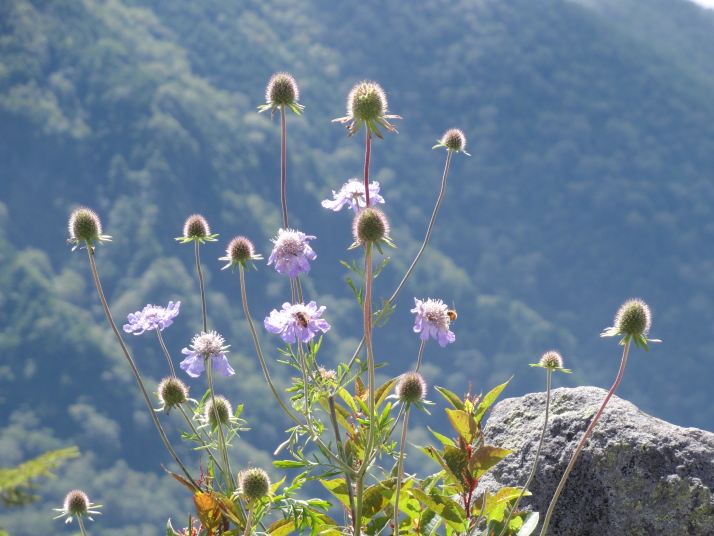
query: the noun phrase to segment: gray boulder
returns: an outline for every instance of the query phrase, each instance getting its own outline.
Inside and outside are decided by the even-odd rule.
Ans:
[[[678,536],[691,535],[714,536],[714,434],[694,428],[682,428],[647,415],[632,404],[614,396],[603,413],[573,469],[556,506],[547,536]],[[554,492],[577,445],[605,397],[606,391],[591,386],[574,389],[564,388],[552,390],[550,416],[537,472],[530,488],[533,495],[522,500],[520,508],[539,511],[542,522]],[[505,486],[522,486],[530,473],[543,424],[546,393],[533,393],[520,398],[504,399],[493,408],[485,428],[486,443],[515,450],[481,479],[479,486],[493,491]]]

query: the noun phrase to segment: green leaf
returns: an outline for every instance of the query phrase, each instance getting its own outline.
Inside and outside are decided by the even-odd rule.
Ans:
[[[539,512],[531,512],[526,515],[523,524],[516,536],[528,536],[533,533],[537,526],[539,521]]]
[[[454,483],[457,487],[459,493],[463,493],[464,490],[461,484],[461,479],[458,479],[454,473],[451,470],[448,465],[443,458],[440,452],[430,446],[425,448],[420,448],[421,451],[425,453],[441,465],[445,472],[450,478],[451,482],[449,483]]]
[[[472,505],[472,515],[479,515],[483,509],[483,516],[491,516],[495,509],[501,505],[505,505],[509,501],[518,497],[521,491],[521,488],[503,487],[495,494],[487,494],[485,508],[483,505],[483,497],[481,497]]]
[[[435,389],[449,402],[453,405],[455,409],[460,410],[464,410],[465,408],[464,404],[458,396],[452,392],[444,388],[435,385]]]
[[[382,403],[397,381],[396,379],[391,379],[378,388],[375,392],[375,407],[378,407]]]
[[[429,495],[418,489],[409,490],[415,497],[441,517],[444,521],[456,531],[461,532],[465,531],[468,523],[468,517],[463,507],[451,498],[433,493]]]
[[[274,461],[273,464],[276,468],[284,469],[293,468],[300,468],[304,467],[309,464],[303,461],[287,460],[283,460],[281,461]]]
[[[268,527],[267,532],[272,536],[285,536],[290,533],[296,530],[295,524],[293,520],[289,518],[287,519],[282,519],[278,520]]]
[[[479,424],[486,412],[493,404],[495,400],[510,381],[510,379],[503,384],[496,387],[489,392],[480,402],[478,406],[474,415],[474,418]]]
[[[380,516],[374,518],[364,531],[365,534],[372,536],[379,534],[389,521],[391,521],[391,518],[386,516]]]
[[[465,489],[469,489],[470,485],[469,476],[470,476],[469,465],[469,459],[467,453],[455,447],[446,445],[444,449],[443,459],[451,471],[459,480],[464,488]]]
[[[482,446],[477,451],[473,452],[469,461],[469,468],[472,478],[477,479],[479,478],[499,462],[506,456],[514,451],[512,450],[491,446]]]
[[[166,536],[181,536],[177,533],[176,533],[172,526],[170,518],[168,519],[166,530]]]
[[[384,507],[386,500],[380,492],[380,485],[373,485],[364,490],[363,496],[362,519],[363,523],[366,524]]]
[[[436,432],[429,427],[428,426],[429,431],[444,445],[455,446],[454,442],[449,438],[443,435]]]
[[[424,509],[420,518],[419,531],[420,536],[429,536],[433,534],[441,523],[442,522],[442,518],[436,514],[437,513],[430,509]]]
[[[453,410],[448,408],[445,410],[452,425],[464,442],[468,444],[471,444],[476,436],[481,433],[477,422],[472,415],[465,411],[459,410]]]
[[[349,496],[347,486],[343,478],[337,478],[332,480],[320,480],[324,487],[328,489],[349,511],[349,507],[350,509]]]

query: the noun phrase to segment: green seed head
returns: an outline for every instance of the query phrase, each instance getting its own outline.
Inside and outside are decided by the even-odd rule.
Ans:
[[[289,73],[283,72],[277,72],[270,79],[266,89],[266,102],[276,106],[288,106],[296,103],[299,99],[299,90],[296,81]]]
[[[378,242],[389,236],[390,228],[388,220],[385,214],[380,209],[369,207],[359,212],[355,217],[353,221],[353,234],[356,243],[361,245]]]
[[[102,227],[100,219],[94,211],[86,207],[80,207],[73,211],[69,220],[69,231],[72,241],[92,243],[93,240],[100,240],[102,232]]]
[[[157,390],[160,401],[168,408],[175,407],[183,403],[187,400],[188,392],[188,387],[180,380],[172,376],[165,378],[159,383]]]
[[[271,484],[267,474],[262,468],[250,468],[240,473],[240,489],[245,498],[251,501],[260,499],[269,493]]]
[[[378,83],[364,81],[358,84],[353,87],[348,96],[347,107],[347,112],[348,116],[365,121],[373,121],[383,116],[387,113],[387,109],[388,105],[386,95],[384,91]]]
[[[463,151],[466,146],[466,138],[463,132],[459,129],[451,129],[446,131],[439,142],[448,149],[455,151]]]
[[[255,256],[255,248],[252,242],[244,236],[237,236],[228,244],[227,251],[227,256],[231,261],[232,263],[236,264],[249,261],[253,257]]]
[[[215,405],[218,415],[218,421],[222,424],[226,425],[228,424],[233,413],[232,407],[229,401],[223,396],[215,396]],[[208,421],[211,426],[216,426],[216,411],[214,411],[213,400],[209,397],[204,409],[204,418]]]
[[[88,496],[83,491],[76,489],[69,492],[64,499],[64,510],[71,516],[83,515],[87,513],[90,503]]]
[[[651,326],[651,313],[649,307],[643,300],[637,298],[626,301],[618,310],[614,322],[614,326],[620,334],[624,334],[634,336],[646,336]]]
[[[398,399],[402,402],[407,403],[412,403],[421,402],[425,398],[427,391],[427,386],[421,375],[416,372],[409,372],[402,375],[395,388]]]
[[[187,218],[184,225],[183,232],[184,237],[189,238],[205,239],[210,237],[210,228],[206,219],[202,216],[198,214],[194,214]]]
[[[543,354],[540,359],[539,362],[540,365],[547,368],[563,368],[563,359],[561,355],[557,352],[552,350]]]

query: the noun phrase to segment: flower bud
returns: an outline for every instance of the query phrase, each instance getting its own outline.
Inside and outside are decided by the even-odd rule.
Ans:
[[[188,387],[180,380],[172,376],[165,378],[159,383],[157,390],[159,399],[163,405],[167,408],[175,407],[183,403],[187,400],[188,392]]]
[[[270,79],[266,89],[266,101],[271,104],[277,106],[288,106],[295,103],[299,100],[299,90],[295,80],[288,72],[277,72]]]
[[[348,96],[347,107],[347,115],[358,120],[369,121],[373,121],[380,118],[386,114],[388,106],[386,94],[379,84],[365,81],[358,84],[353,87]]]
[[[246,262],[252,259],[255,255],[255,248],[252,242],[244,236],[237,236],[230,241],[226,250],[227,254],[233,264],[237,264]]]
[[[358,213],[353,220],[353,234],[356,243],[361,245],[369,243],[380,242],[389,236],[390,227],[386,215],[380,209],[368,207]]]
[[[421,402],[425,398],[427,391],[427,386],[421,375],[416,372],[407,372],[401,376],[395,388],[398,399],[404,403],[414,403]]]
[[[649,307],[643,300],[637,298],[626,301],[618,310],[614,322],[614,326],[618,333],[634,336],[646,336],[651,326],[651,313]]]
[[[209,238],[211,234],[209,225],[206,219],[201,214],[193,214],[185,222],[183,229],[184,238],[203,239]]]
[[[233,414],[233,410],[229,401],[225,397],[218,395],[220,396],[215,396],[215,405],[218,415],[218,421],[222,424],[227,425],[229,422]],[[204,409],[204,418],[208,421],[211,426],[216,426],[216,411],[214,411],[213,400],[209,397]]]
[[[69,515],[73,516],[86,514],[89,509],[90,502],[88,497],[83,491],[76,489],[69,492],[64,499],[64,509]]]
[[[241,492],[246,499],[252,501],[260,499],[269,493],[271,484],[267,474],[262,468],[250,468],[239,474]]]
[[[449,130],[445,132],[440,141],[441,144],[450,150],[457,151],[464,151],[466,144],[466,138],[463,132],[459,129],[454,129]]]
[[[541,357],[539,361],[540,365],[546,368],[563,368],[563,358],[558,352],[550,350],[552,351],[545,352]]]

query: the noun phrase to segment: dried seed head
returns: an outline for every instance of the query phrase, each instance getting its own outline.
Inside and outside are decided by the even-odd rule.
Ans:
[[[427,386],[421,375],[416,372],[409,372],[402,375],[395,388],[398,399],[402,402],[407,403],[414,403],[423,401],[427,392]]]
[[[444,133],[440,141],[443,146],[450,150],[457,151],[463,151],[466,146],[466,138],[463,132],[459,129],[450,129]]]
[[[222,424],[227,425],[229,422],[233,414],[233,410],[229,401],[225,397],[218,395],[220,396],[215,396],[215,405],[218,415],[218,421]],[[209,397],[204,409],[204,418],[208,421],[211,426],[216,426],[216,411],[214,411],[213,400]]]
[[[618,309],[614,322],[614,326],[620,334],[624,334],[634,336],[646,336],[651,326],[651,313],[647,304],[639,298],[635,298],[627,301]]]
[[[355,217],[353,221],[353,235],[357,244],[362,245],[372,243],[379,242],[389,236],[390,226],[387,218],[383,211],[376,208],[368,207],[359,212]]]
[[[540,365],[547,368],[563,368],[563,360],[561,355],[558,352],[550,350],[552,351],[545,352],[541,357],[539,361]]]
[[[246,498],[252,501],[260,499],[269,493],[271,484],[267,474],[262,468],[250,468],[239,474],[241,492]]]
[[[298,86],[294,78],[288,72],[277,72],[270,79],[266,89],[266,102],[276,106],[288,106],[295,103],[299,100],[299,91]]]
[[[187,400],[188,392],[188,387],[180,380],[172,376],[165,378],[159,383],[157,390],[159,398],[166,408],[170,408],[178,406]]]
[[[204,239],[208,238],[211,234],[209,225],[206,219],[201,214],[194,214],[186,219],[183,229],[183,234],[185,238]]]
[[[66,513],[71,516],[84,515],[88,512],[90,505],[90,501],[87,495],[83,491],[76,489],[69,492],[65,497],[63,506]]]
[[[69,233],[72,241],[79,243],[84,242],[91,244],[93,240],[100,240],[102,232],[102,227],[100,219],[94,211],[86,207],[79,207],[72,212],[69,221]]]
[[[373,121],[380,118],[386,114],[388,106],[386,94],[378,83],[365,81],[354,86],[348,95],[347,106],[347,112],[348,116],[359,120],[368,121]]]

